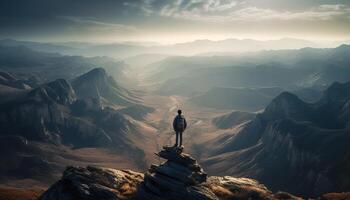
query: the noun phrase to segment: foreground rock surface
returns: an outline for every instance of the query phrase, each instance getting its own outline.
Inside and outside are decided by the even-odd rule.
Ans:
[[[68,167],[63,174],[62,178],[48,189],[38,200],[71,200],[75,199],[86,200],[115,200],[119,199],[148,200],[173,200],[171,199],[192,200],[258,199],[265,200],[284,199],[301,199],[286,193],[272,193],[263,185],[254,180],[245,178],[236,178],[227,176],[223,177],[208,177],[196,160],[189,155],[182,153],[183,149],[179,148],[164,147],[157,155],[167,160],[160,165],[152,165],[149,170],[144,174],[139,173],[128,170],[117,170],[108,168],[89,166],[85,168],[81,167]]]
[[[79,167],[69,167],[65,170],[61,179],[50,187],[39,199],[42,200],[71,200],[75,199],[86,200],[103,200],[130,199],[134,194],[138,186],[143,180],[143,174],[127,170],[118,170],[107,168],[89,166],[85,168]]]
[[[75,199],[86,200],[107,200],[130,199],[151,199],[158,200],[173,199],[171,192],[166,196],[161,197],[148,190],[142,189],[143,185],[143,174],[127,170],[118,170],[100,167],[89,166],[85,168],[79,167],[68,167],[64,173],[62,179],[51,186],[38,200],[71,200]],[[287,193],[278,193],[274,194],[263,185],[254,180],[245,178],[236,178],[227,176],[223,177],[218,177],[212,176],[207,179],[207,181],[197,185],[187,187],[182,193],[180,190],[177,199],[217,199],[221,200],[228,199],[259,199],[263,200],[284,199],[299,199]]]
[[[158,199],[218,199],[216,195],[209,189],[200,184],[207,182],[207,175],[194,158],[187,154],[182,153],[184,147],[163,147],[163,150],[155,155],[167,160],[167,161],[158,166],[159,165],[152,165],[148,172],[145,173],[144,181],[140,186],[138,192],[135,197],[135,199],[150,199],[148,200]]]

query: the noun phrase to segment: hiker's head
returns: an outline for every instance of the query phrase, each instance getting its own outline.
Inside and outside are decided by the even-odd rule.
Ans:
[[[179,110],[177,111],[180,116],[182,113],[182,112],[183,111]]]

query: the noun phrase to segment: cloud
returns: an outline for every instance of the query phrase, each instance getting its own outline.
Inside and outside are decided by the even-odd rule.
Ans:
[[[274,20],[280,20],[284,21],[289,20],[303,20],[307,21],[314,20],[330,20],[337,17],[341,17],[348,18],[350,15],[350,7],[342,4],[325,4],[316,6],[302,10],[297,11],[285,10],[279,10],[267,8],[262,8],[248,4],[243,0],[143,0],[142,3],[136,4],[127,4],[127,5],[140,8],[146,15],[155,15],[163,17],[184,19],[188,20],[211,21],[251,21]]]
[[[330,20],[336,17],[346,16],[350,16],[350,9],[343,5],[322,5],[308,10],[296,12],[288,11],[280,11],[269,9],[263,9],[255,7],[249,7],[238,10],[231,13],[231,17],[246,21],[253,20],[303,20],[307,21],[314,20]]]
[[[128,25],[122,24],[112,23],[100,21],[92,17],[88,17],[70,16],[58,16],[58,18],[66,20],[74,23],[80,25],[79,27],[83,26],[90,29],[99,30],[103,30],[108,31],[106,30],[117,32],[121,32],[130,31],[135,32],[139,30],[136,27]]]

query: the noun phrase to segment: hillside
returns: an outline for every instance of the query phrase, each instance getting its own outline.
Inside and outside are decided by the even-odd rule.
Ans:
[[[273,190],[282,190],[305,196],[315,196],[328,192],[349,190],[348,183],[345,179],[349,171],[344,169],[348,166],[346,161],[349,155],[347,148],[350,142],[348,107],[350,99],[350,82],[342,84],[336,82],[326,90],[322,98],[317,102],[312,104],[304,102],[294,95],[286,92],[279,95],[269,104],[263,113],[259,114],[240,131],[226,138],[225,144],[219,145],[220,140],[213,141],[205,146],[212,145],[215,150],[211,157],[204,163],[209,171],[225,175],[249,176],[263,182]]]
[[[77,79],[81,85],[84,81],[97,89],[98,96],[81,96],[79,88],[74,88],[65,79],[60,79],[40,85],[34,88],[20,89],[7,86],[11,92],[4,94],[8,98],[0,103],[0,136],[3,149],[0,158],[9,164],[0,168],[0,180],[8,182],[25,179],[33,179],[39,181],[42,186],[52,182],[68,163],[103,162],[109,162],[110,167],[114,163],[124,159],[124,165],[136,169],[143,169],[147,161],[146,158],[152,148],[144,147],[153,141],[149,141],[153,130],[147,127],[142,121],[144,116],[153,111],[153,110],[142,105],[132,103],[124,104],[125,108],[118,110],[105,105],[123,105],[121,101],[115,102],[119,90],[125,94],[132,94],[124,88],[118,87],[114,80],[102,69],[95,69]],[[77,157],[75,152],[81,150],[82,158]],[[85,155],[84,151],[90,151],[91,148],[95,149],[92,153]],[[92,156],[100,154],[101,158],[96,159]],[[138,160],[125,160],[130,156]],[[106,156],[115,156],[112,159]],[[108,160],[117,160],[113,162]],[[111,94],[115,96],[107,96]]]
[[[102,68],[96,68],[76,78],[72,81],[72,85],[78,97],[82,99],[91,98],[97,99],[103,102],[109,102],[117,105],[121,105],[125,106],[130,105],[135,105],[138,101],[136,95],[122,87],[115,81],[113,77],[107,75],[106,71]]]

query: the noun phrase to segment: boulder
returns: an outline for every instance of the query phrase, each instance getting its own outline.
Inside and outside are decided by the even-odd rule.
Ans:
[[[65,170],[61,179],[49,188],[38,200],[71,200],[75,199],[88,200],[106,200],[129,199],[135,193],[137,186],[143,181],[143,174],[127,170],[118,170],[107,168],[89,166],[85,168],[81,167],[69,167]]]

